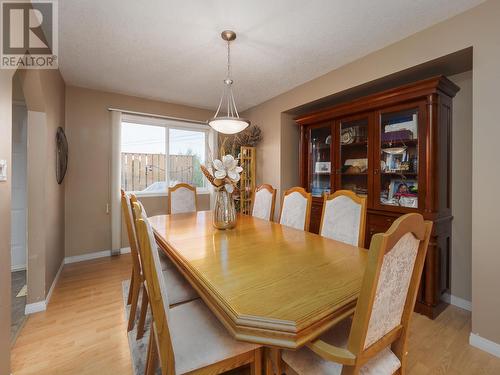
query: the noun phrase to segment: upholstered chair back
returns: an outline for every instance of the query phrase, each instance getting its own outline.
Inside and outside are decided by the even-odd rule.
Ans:
[[[252,211],[252,216],[269,221],[273,221],[275,202],[276,194],[276,190],[272,186],[267,184],[263,184],[256,188],[254,193]]]
[[[365,341],[365,348],[368,347],[400,324],[404,307],[408,293],[411,276],[413,271],[420,241],[413,233],[409,232],[402,236],[399,240],[384,256],[377,284],[375,297],[369,322],[368,329]]]
[[[162,374],[175,374],[175,362],[173,349],[168,324],[169,306],[169,302],[165,279],[162,270],[155,238],[144,208],[140,202],[134,202],[134,211],[136,219],[136,227],[140,246],[143,256],[143,271],[145,276],[148,295],[152,310],[154,331],[149,332],[155,335],[157,348],[159,354]]]
[[[358,355],[363,352],[374,354],[373,350],[378,351],[391,346],[391,349],[402,362],[405,360],[406,346],[406,338],[409,323],[415,304],[417,292],[424,263],[432,227],[432,222],[424,221],[422,215],[414,213],[404,215],[395,221],[387,232],[374,235],[370,246],[367,265],[349,339],[348,349]]]
[[[197,212],[197,207],[196,188],[188,184],[180,183],[168,189],[168,193],[169,209],[170,214],[193,212]]]
[[[310,193],[307,193],[303,188],[295,187],[288,190],[284,193],[281,210],[280,221],[279,219],[280,224],[302,230],[308,230],[309,226],[310,214],[312,198]]]
[[[323,207],[322,217],[320,227],[320,235],[339,241],[356,246],[363,247],[364,243],[366,212],[366,198],[357,196],[355,193],[347,190],[339,190],[332,194],[325,196]]]

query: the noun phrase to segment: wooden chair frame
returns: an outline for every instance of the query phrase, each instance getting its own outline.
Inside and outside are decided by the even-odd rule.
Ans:
[[[197,212],[198,208],[198,199],[197,194],[196,187],[186,183],[179,183],[174,186],[168,188],[168,213],[171,214],[172,194],[172,193],[181,188],[186,188],[192,191],[193,191],[195,199],[195,209]]]
[[[281,218],[283,211],[283,207],[284,201],[286,196],[291,194],[295,192],[297,192],[307,199],[306,214],[304,226],[304,231],[308,231],[309,230],[312,199],[311,193],[307,193],[305,189],[301,187],[292,187],[284,192],[281,201],[280,215],[278,220],[279,224],[281,222]]]
[[[364,247],[365,241],[366,222],[367,202],[367,197],[361,197],[349,190],[338,190],[331,194],[325,194],[323,198],[323,206],[320,224],[319,230],[319,234],[321,235],[324,223],[324,218],[326,210],[326,206],[327,202],[336,198],[340,196],[345,196],[349,198],[353,201],[361,206],[361,211],[360,224],[358,238],[358,247]]]
[[[251,215],[253,215],[253,211],[255,202],[256,193],[260,191],[261,190],[266,190],[270,193],[272,194],[271,211],[270,209],[269,221],[273,221],[274,217],[275,206],[276,196],[276,192],[277,190],[273,188],[270,184],[261,184],[263,185],[259,185],[256,189],[254,189],[252,202],[251,209]]]
[[[143,288],[144,284],[144,276],[142,271],[141,256],[139,252],[133,213],[132,206],[132,202],[138,202],[134,194],[126,194],[122,188],[121,193],[121,200],[122,210],[127,231],[128,238],[130,246],[132,259],[132,269],[127,304],[131,305],[127,330],[129,332],[134,328],[137,310],[139,296],[142,289],[141,314],[139,320],[137,331],[137,339],[143,338],[145,321],[148,305],[148,298],[146,290]]]
[[[159,280],[154,263],[151,255],[153,250],[147,231],[147,225],[141,217],[142,210],[141,205],[136,202],[133,206],[136,219],[135,221],[137,230],[140,247],[142,249],[143,268],[149,297],[152,310],[152,320],[145,375],[150,375],[154,374],[157,359],[160,361],[161,371],[162,375],[176,375],[175,368],[175,358],[167,318],[163,304]],[[262,347],[253,351],[248,352],[190,372],[188,373],[193,375],[217,374],[249,364],[251,365],[251,371],[252,375],[261,374],[262,352]]]
[[[324,359],[336,362],[344,365],[342,375],[358,374],[361,367],[383,349],[389,346],[401,362],[401,368],[395,373],[404,375],[406,367],[408,330],[414,307],[432,228],[432,222],[424,220],[420,214],[413,213],[402,216],[395,221],[387,232],[374,235],[371,242],[368,261],[350,332],[347,348],[342,348],[331,345],[318,338],[306,345],[313,351]],[[401,324],[396,327],[376,342],[365,349],[364,346],[383,260],[386,253],[390,252],[401,237],[410,231],[420,242],[402,315]]]
[[[374,235],[372,239],[366,268],[346,348],[334,346],[319,339],[314,340],[306,345],[310,349],[325,360],[332,361],[343,365],[341,375],[357,375],[363,365],[384,349],[391,345],[392,352],[400,359],[401,367],[394,374],[405,374],[407,358],[407,341],[410,322],[415,304],[421,276],[425,261],[427,250],[432,229],[432,222],[423,220],[421,214],[413,213],[399,217],[391,226],[387,232]],[[420,241],[401,319],[401,323],[377,341],[365,349],[364,346],[374,302],[379,278],[385,254],[391,251],[396,243],[407,233],[411,233]],[[281,374],[283,368],[287,368],[281,357],[271,350],[272,355],[266,357],[266,368],[269,374]]]

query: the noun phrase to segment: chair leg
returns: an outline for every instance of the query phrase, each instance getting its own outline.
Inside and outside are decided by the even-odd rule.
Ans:
[[[136,338],[137,340],[142,338],[144,334],[146,318],[149,304],[149,301],[146,289],[143,285],[142,288],[142,294],[141,307],[137,330],[137,336]]]
[[[251,364],[251,375],[262,375],[262,348],[259,348],[254,351],[254,360]]]
[[[266,349],[265,361],[264,359],[265,367],[265,375],[274,375],[274,372],[272,362],[270,358],[269,358],[267,354],[267,350]]]
[[[132,300],[132,294],[133,288],[132,288],[134,284],[135,273],[133,268],[132,267],[132,272],[130,281],[128,297],[127,301],[127,305],[130,305]]]
[[[153,330],[151,330],[150,333],[148,348],[146,363],[145,370],[145,375],[154,375],[156,368],[156,362],[157,358],[156,347],[155,338]]]
[[[266,348],[265,361],[265,367],[266,375],[283,375],[283,368],[281,360],[281,352],[279,349],[271,348]]]
[[[132,298],[129,317],[128,328],[128,332],[130,332],[134,327],[139,295],[140,283],[139,279],[136,274],[134,277],[134,282],[131,287],[132,287]]]

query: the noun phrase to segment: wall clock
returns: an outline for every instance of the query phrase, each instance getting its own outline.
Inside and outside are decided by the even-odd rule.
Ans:
[[[65,176],[67,170],[68,158],[68,145],[64,130],[62,127],[58,127],[56,135],[56,179],[59,185],[61,184]]]

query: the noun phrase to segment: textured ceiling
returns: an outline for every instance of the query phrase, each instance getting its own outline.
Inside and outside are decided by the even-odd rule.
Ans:
[[[219,102],[225,70],[226,48],[219,35],[221,31],[228,28],[236,31],[238,36],[232,47],[233,76],[236,101],[240,111],[258,104],[343,65],[477,5],[484,0],[253,0],[242,1],[196,0],[177,1],[161,0],[140,1],[136,0],[59,0],[59,19],[60,69],[67,84],[128,94],[206,108],[215,108]]]

